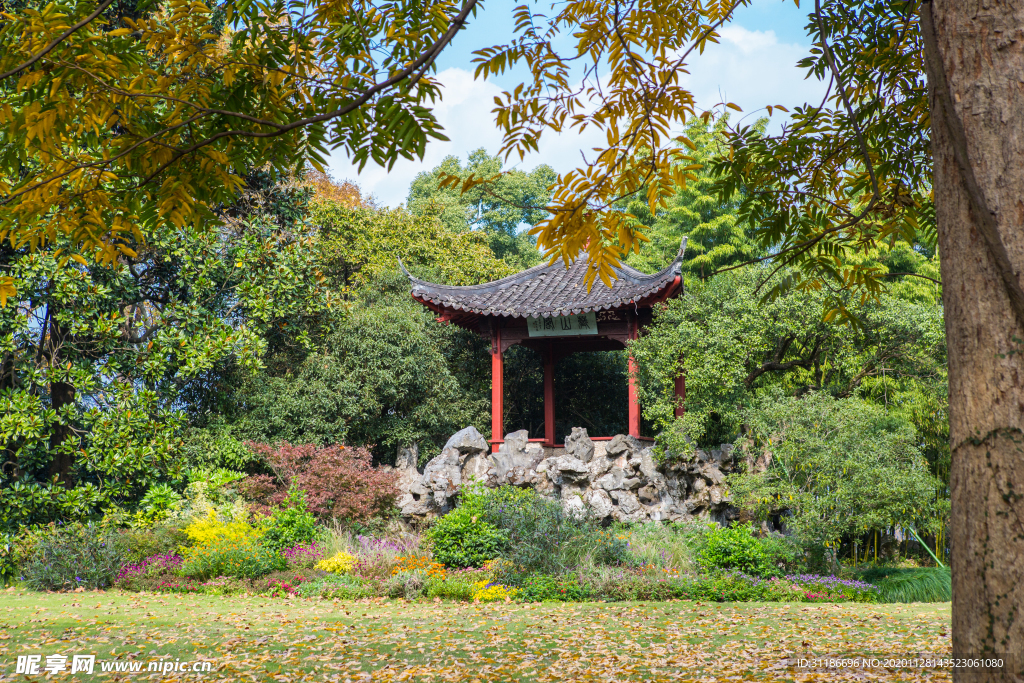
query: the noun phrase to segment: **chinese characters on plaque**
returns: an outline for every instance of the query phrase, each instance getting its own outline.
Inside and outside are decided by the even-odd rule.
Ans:
[[[597,326],[597,316],[594,312],[546,318],[540,317],[532,317],[528,319],[529,337],[562,336],[596,335],[598,333]]]

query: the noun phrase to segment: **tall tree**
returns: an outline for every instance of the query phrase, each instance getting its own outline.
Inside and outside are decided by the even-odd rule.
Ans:
[[[979,0],[939,0],[921,3],[921,23],[928,71],[935,177],[935,191],[950,369],[950,435],[952,451],[953,648],[956,653],[1006,653],[1015,656],[1018,676],[1024,668],[1024,621],[1020,613],[1024,600],[1024,417],[1024,292],[1020,278],[1024,270],[1024,139],[1020,123],[1024,116],[1024,46],[1020,35],[1024,20],[1024,1],[992,3]]]
[[[630,347],[638,362],[640,398],[646,415],[662,430],[661,444],[677,455],[690,452],[693,445],[713,445],[739,437],[744,412],[761,392],[778,392],[792,396],[821,391],[839,398],[862,397],[922,425],[922,431],[935,430],[927,417],[906,409],[924,403],[942,408],[945,394],[945,353],[942,311],[935,301],[915,302],[887,294],[865,305],[850,304],[861,324],[851,330],[837,320],[823,320],[822,312],[827,308],[827,293],[791,290],[765,303],[758,289],[771,268],[762,265],[726,272],[692,286],[687,296],[672,301],[661,310],[647,333]],[[686,380],[686,413],[676,418],[677,400],[674,389],[681,361]],[[941,450],[928,453],[937,470],[945,452]],[[933,272],[935,264],[926,261],[920,265]]]
[[[470,153],[465,167],[455,156],[449,156],[431,171],[418,174],[411,184],[407,202],[408,209],[415,215],[434,215],[452,232],[464,232],[470,229],[480,229],[487,232],[489,242],[496,255],[521,270],[541,261],[533,239],[521,232],[521,227],[532,227],[547,216],[546,206],[551,198],[551,188],[557,176],[548,165],[541,165],[528,172],[516,169],[502,173],[502,162],[500,156],[491,156],[481,147]],[[462,192],[460,187],[443,184],[444,179],[457,178],[464,180],[476,176],[497,178],[494,182]]]
[[[272,198],[284,225],[265,213],[227,219],[223,231],[169,230],[166,234],[150,236],[145,248],[110,265],[85,257],[79,261],[62,258],[57,249],[71,246],[60,241],[39,250],[0,248],[0,262],[18,286],[20,300],[0,309],[0,335],[3,357],[0,387],[0,527],[89,514],[97,508],[131,500],[173,469],[184,396],[202,393],[196,385],[201,376],[227,357],[251,371],[259,367],[270,331],[284,319],[299,321],[317,316],[327,305],[302,226],[287,221],[295,203],[302,204],[302,191],[266,189],[264,198]]]
[[[755,239],[755,228],[739,217],[740,192],[724,198],[718,189],[718,182],[710,167],[712,161],[728,153],[728,114],[711,121],[700,117],[691,118],[684,131],[694,146],[687,154],[691,158],[685,165],[702,165],[691,172],[693,176],[668,199],[666,207],[652,214],[642,197],[634,197],[623,207],[649,229],[644,233],[649,241],[627,258],[628,264],[645,272],[653,272],[665,267],[676,257],[681,239],[687,237],[687,245],[682,266],[683,272],[704,280],[721,268],[746,262],[763,255],[764,250]],[[768,119],[761,119],[755,128],[763,131]]]

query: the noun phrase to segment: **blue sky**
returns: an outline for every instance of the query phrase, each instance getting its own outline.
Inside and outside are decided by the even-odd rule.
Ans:
[[[767,105],[799,105],[823,97],[825,84],[803,78],[806,74],[794,64],[808,53],[810,42],[804,32],[809,8],[807,1],[800,10],[792,0],[754,0],[751,6],[738,9],[735,19],[721,30],[721,41],[690,62],[686,82],[695,95],[699,106],[708,107],[723,100],[738,104],[748,116]],[[507,74],[496,81],[473,80],[472,51],[508,40],[512,8],[525,0],[488,0],[474,22],[458,36],[438,60],[438,77],[444,86],[443,99],[434,110],[451,142],[429,144],[423,161],[399,160],[390,172],[370,163],[359,173],[340,150],[329,159],[331,172],[337,179],[353,179],[385,205],[397,206],[405,201],[410,183],[418,172],[429,170],[450,154],[464,159],[469,152],[482,146],[493,154],[499,149],[501,136],[494,125],[491,111],[494,96],[519,82],[519,74]],[[543,138],[540,151],[527,156],[523,162],[511,164],[527,170],[545,162],[561,173],[580,164],[580,152],[601,144],[603,137],[570,133]],[[776,112],[772,124],[781,122]]]

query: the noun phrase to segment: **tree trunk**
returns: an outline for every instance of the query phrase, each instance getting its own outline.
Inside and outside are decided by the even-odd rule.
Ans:
[[[926,0],[921,17],[927,45],[930,24],[935,37],[928,52],[935,171],[934,184],[949,361],[949,406],[951,450],[951,529],[953,596],[953,652],[958,656],[1006,654],[1014,661],[1013,672],[954,672],[955,681],[1018,681],[1024,655],[1024,333],[1020,279],[1024,266],[1024,0]]]
[[[72,450],[65,442],[75,437],[71,425],[59,424],[54,425],[50,435],[50,450],[53,455],[49,469],[50,477],[56,476],[65,487],[73,486],[71,471],[73,461]],[[60,365],[62,348],[68,337],[68,332],[59,324],[55,311],[50,310],[49,334],[46,339],[48,362],[52,370]],[[74,404],[76,391],[72,384],[61,381],[50,382],[51,408],[57,412],[59,422],[63,407]]]
[[[51,476],[57,475],[61,483],[68,487],[74,485],[71,476],[72,456],[67,450],[66,441],[75,437],[71,426],[60,424],[56,424],[50,435],[50,447],[53,457],[50,463],[49,472]],[[50,384],[51,405],[54,410],[60,412],[63,407],[75,403],[75,389],[73,385],[63,382],[55,382]]]

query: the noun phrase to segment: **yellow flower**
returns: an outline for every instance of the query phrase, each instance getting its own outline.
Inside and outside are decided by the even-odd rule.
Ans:
[[[357,558],[353,555],[344,552],[340,552],[330,558],[322,560],[315,565],[316,570],[325,571],[338,574],[350,572],[356,562]]]
[[[489,583],[485,580],[474,584],[473,600],[481,602],[508,601],[518,593],[518,589],[514,589],[498,584],[487,585]]]

